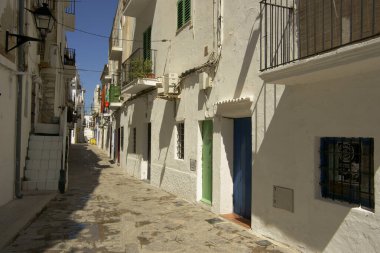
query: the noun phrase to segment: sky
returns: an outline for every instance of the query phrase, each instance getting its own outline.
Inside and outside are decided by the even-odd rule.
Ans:
[[[107,38],[103,38],[90,35],[78,31],[66,33],[68,40],[68,47],[76,49],[76,63],[77,69],[97,70],[102,71],[104,66],[108,61],[108,48],[109,42],[108,38],[111,32],[113,20],[116,10],[118,0],[76,0],[76,29],[83,30],[88,32],[107,36]],[[101,72],[79,71],[82,88],[86,89],[85,98],[85,110],[90,112],[90,109],[93,97],[94,90],[97,84],[100,84],[100,80]]]

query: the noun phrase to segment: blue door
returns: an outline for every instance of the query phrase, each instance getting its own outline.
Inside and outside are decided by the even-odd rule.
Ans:
[[[252,174],[252,140],[251,135],[252,133],[251,118],[240,118],[234,120],[234,148],[233,191],[233,197],[234,213],[239,215],[247,219],[251,219],[251,196]]]

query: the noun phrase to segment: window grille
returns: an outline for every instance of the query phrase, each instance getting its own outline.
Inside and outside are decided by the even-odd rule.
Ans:
[[[178,123],[177,126],[177,158],[180,159],[184,159],[184,123]]]
[[[374,208],[374,159],[373,155],[374,151],[374,142],[373,138],[344,138],[326,137],[321,139],[320,155],[321,157],[321,189],[322,197],[331,199],[344,201],[350,203],[357,204],[372,209]]]

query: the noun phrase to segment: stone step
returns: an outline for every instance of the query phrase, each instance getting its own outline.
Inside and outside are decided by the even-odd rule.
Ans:
[[[47,190],[54,191],[58,190],[58,180],[52,180],[48,181],[24,181],[22,182],[22,186],[24,191],[32,190],[33,191],[38,190],[42,191],[43,190]]]
[[[35,125],[35,133],[42,134],[59,134],[60,130],[60,128],[59,124],[42,124],[40,123]],[[46,136],[49,137],[51,136]]]
[[[61,159],[49,160],[43,160],[34,159],[30,160],[27,160],[26,163],[26,170],[37,170],[41,169],[46,170],[59,170],[61,167]]]
[[[56,160],[61,159],[62,153],[62,148],[60,149],[49,149],[45,147],[42,147],[45,149],[38,149],[32,148],[28,150],[28,156],[29,160]],[[53,147],[56,148],[58,147]]]
[[[62,137],[60,136],[54,136],[38,135],[31,135],[30,137],[30,141],[49,142],[57,142],[62,141]],[[43,124],[46,125],[56,125],[54,124]],[[41,123],[40,125],[42,125]]]
[[[50,181],[54,181],[59,180],[60,172],[60,170],[58,169],[53,170],[39,169],[29,169],[25,170],[25,177],[26,181],[46,181],[44,182]]]

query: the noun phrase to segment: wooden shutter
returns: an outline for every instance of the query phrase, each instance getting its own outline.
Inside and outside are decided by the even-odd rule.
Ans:
[[[188,22],[191,18],[191,0],[184,0],[184,19],[183,17],[184,23]]]
[[[179,0],[177,4],[177,29],[181,28],[184,23],[183,20],[183,13],[184,15],[183,8],[183,0]]]
[[[151,27],[150,27],[144,32],[143,37],[143,54],[144,60],[149,59],[151,59]]]

